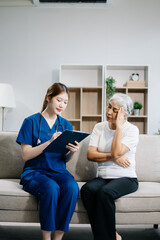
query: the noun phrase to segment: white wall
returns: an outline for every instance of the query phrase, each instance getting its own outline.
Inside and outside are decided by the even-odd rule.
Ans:
[[[40,110],[45,93],[47,89],[53,82],[58,81],[60,64],[91,64],[150,65],[149,82],[149,134],[155,133],[160,127],[160,112],[158,104],[160,101],[160,93],[159,95],[160,83],[159,71],[160,65],[160,13],[159,15],[160,4],[160,0],[112,0],[112,5],[105,8],[50,8],[22,7],[0,7],[0,82],[10,83],[14,87],[17,105],[16,109],[8,110],[5,116],[5,131],[17,131],[25,117]]]

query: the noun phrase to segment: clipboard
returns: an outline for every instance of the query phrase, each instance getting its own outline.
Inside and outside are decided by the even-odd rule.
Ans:
[[[74,141],[80,142],[85,138],[90,135],[89,133],[71,130],[65,130],[64,132],[48,145],[43,151],[44,152],[58,153],[65,154],[70,150],[66,148],[66,145],[68,145],[68,143],[74,144]]]

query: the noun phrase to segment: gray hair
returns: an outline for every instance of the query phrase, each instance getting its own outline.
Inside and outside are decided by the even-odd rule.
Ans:
[[[124,108],[124,112],[129,115],[131,115],[133,110],[133,102],[131,98],[126,94],[122,93],[115,93],[109,100],[109,104],[112,101],[118,102],[119,106]]]

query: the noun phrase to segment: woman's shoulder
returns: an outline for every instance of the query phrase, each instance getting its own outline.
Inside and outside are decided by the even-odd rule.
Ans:
[[[61,123],[65,128],[70,127],[68,128],[72,127],[72,124],[69,122],[70,121],[65,118],[59,115],[58,115]]]
[[[104,130],[105,127],[108,127],[108,122],[106,121],[102,121],[104,122],[100,122],[96,124],[95,123],[94,129],[96,129],[100,131],[100,130]]]
[[[41,114],[40,113],[37,113],[33,114],[25,118],[27,120],[35,120],[39,119]]]
[[[125,127],[125,129],[133,131],[139,133],[139,130],[137,126],[127,121],[126,122],[126,123],[124,127]]]
[[[26,123],[31,124],[32,124],[38,121],[40,121],[40,115],[42,114],[38,113],[34,113],[36,114],[33,114],[29,116],[24,119],[23,124],[28,124]]]

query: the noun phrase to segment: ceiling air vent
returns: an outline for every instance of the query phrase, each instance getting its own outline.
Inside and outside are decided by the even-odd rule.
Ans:
[[[39,0],[40,3],[106,3],[106,0],[97,0],[93,1],[95,0],[91,1],[93,0],[87,0],[89,1],[85,0],[80,0],[82,1],[78,0]]]
[[[56,6],[104,6],[111,3],[112,0],[80,0],[82,1],[78,0],[33,0],[34,5],[39,6],[53,6],[51,7]]]

